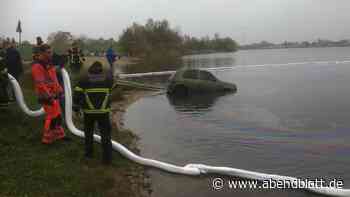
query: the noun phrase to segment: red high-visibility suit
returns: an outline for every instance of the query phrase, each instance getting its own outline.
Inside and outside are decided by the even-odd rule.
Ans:
[[[50,65],[45,66],[39,63],[32,63],[32,77],[34,82],[35,90],[38,96],[40,102],[43,106],[44,110],[46,114],[42,139],[42,143],[49,144],[58,139],[61,139],[65,137],[64,131],[61,125],[61,111],[58,98],[63,91],[62,87],[59,84],[57,78],[56,71],[54,66]]]

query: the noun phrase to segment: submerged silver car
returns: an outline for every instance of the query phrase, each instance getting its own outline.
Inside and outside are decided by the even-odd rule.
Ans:
[[[208,71],[195,69],[189,69],[185,70],[179,70],[170,78],[169,83],[167,90],[168,94],[183,95],[188,95],[194,93],[198,93],[221,92],[236,92],[237,88],[235,84],[233,84],[221,81]]]

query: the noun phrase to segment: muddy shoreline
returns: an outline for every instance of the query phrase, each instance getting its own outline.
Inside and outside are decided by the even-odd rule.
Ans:
[[[115,101],[111,104],[112,112],[111,114],[112,118],[112,125],[118,132],[112,136],[113,139],[127,146],[130,150],[136,154],[140,153],[138,146],[138,137],[133,132],[128,129],[124,127],[124,115],[128,107],[138,100],[145,96],[150,95],[155,92],[139,90],[129,90],[127,91],[120,91],[122,92],[119,99],[115,99]],[[125,171],[120,171],[115,174],[116,185],[118,192],[114,191],[110,191],[111,196],[120,196],[120,194],[125,195],[132,197],[147,197],[151,196],[152,191],[151,186],[151,181],[149,176],[146,171],[145,167],[130,161],[133,164]],[[124,189],[120,189],[125,185],[124,190],[129,190],[124,193],[118,193]]]

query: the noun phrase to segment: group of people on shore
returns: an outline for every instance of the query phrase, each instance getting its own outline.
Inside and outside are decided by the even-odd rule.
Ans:
[[[58,140],[70,141],[64,131],[63,123],[64,103],[64,90],[61,69],[67,65],[70,71],[69,75],[77,75],[83,66],[87,69],[87,76],[81,76],[71,85],[74,87],[73,106],[73,111],[83,113],[85,140],[85,158],[92,158],[93,154],[93,139],[95,123],[97,123],[102,138],[101,142],[103,150],[102,160],[104,164],[110,164],[112,160],[111,125],[110,116],[111,93],[113,84],[113,65],[116,60],[117,56],[111,48],[106,52],[106,56],[109,66],[104,66],[100,61],[96,61],[89,65],[85,65],[85,58],[81,50],[76,43],[72,43],[72,48],[68,50],[66,55],[59,55],[54,53],[49,45],[44,43],[40,37],[37,37],[37,42],[33,49],[31,71],[35,91],[39,103],[43,106],[45,113],[45,122],[44,122],[41,142],[44,144],[51,144]],[[7,71],[18,80],[23,71],[22,61],[20,55],[16,49],[14,41],[11,45],[6,45],[6,53],[1,53],[0,66],[1,75],[0,82],[0,97],[7,101],[14,100],[13,95],[10,99],[9,87]],[[20,69],[13,69],[18,65],[14,65],[15,59],[20,66]],[[6,102],[1,100],[0,102]]]

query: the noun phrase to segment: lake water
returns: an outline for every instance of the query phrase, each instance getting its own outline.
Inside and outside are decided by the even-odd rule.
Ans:
[[[232,167],[261,172],[306,178],[318,178],[343,180],[346,188],[350,188],[350,48],[319,48],[313,49],[250,50],[234,53],[188,56],[184,58],[184,65],[195,67],[211,67],[245,65],[233,70],[219,71],[212,72],[221,80],[235,83],[239,89],[236,94],[197,96],[184,99],[169,98],[165,95],[151,96],[140,100],[131,106],[125,115],[126,126],[140,136],[140,146],[142,156],[181,165],[192,163],[201,163],[211,165]],[[151,168],[150,172],[154,197],[221,196],[239,196],[248,197],[253,196],[278,197],[293,196],[308,197],[316,195],[303,191],[287,190],[251,190],[227,189],[216,191],[212,189],[211,182],[214,176],[191,177],[171,174]],[[272,66],[250,66],[248,65],[285,64]],[[303,62],[303,64],[293,64]]]

